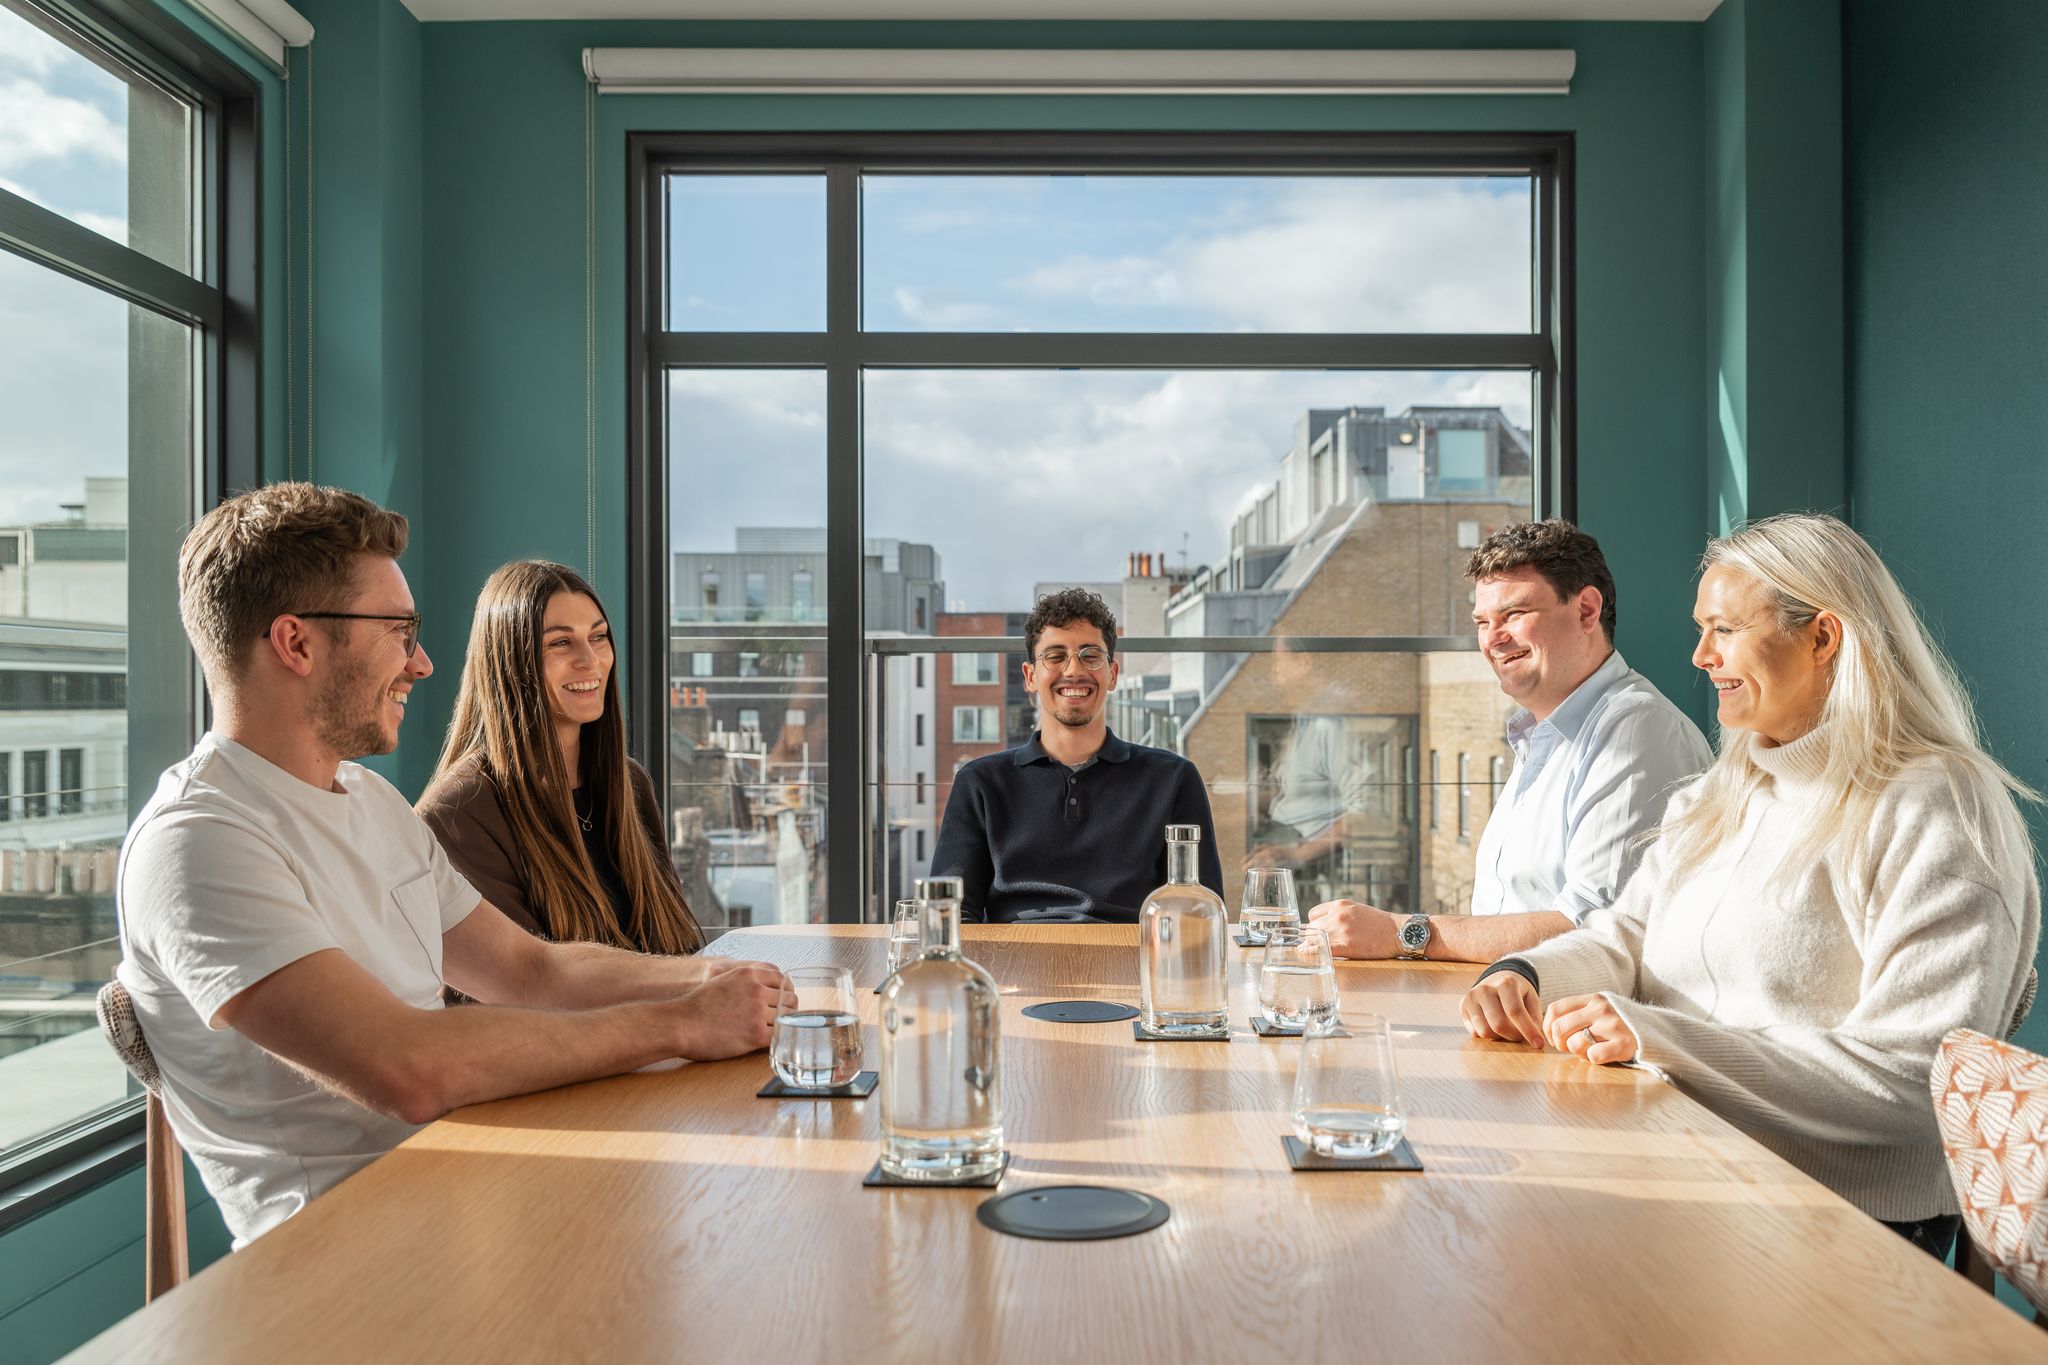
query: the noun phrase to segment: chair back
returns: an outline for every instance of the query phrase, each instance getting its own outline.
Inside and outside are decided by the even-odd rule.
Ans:
[[[155,1060],[139,1024],[129,992],[118,980],[111,980],[102,987],[96,996],[96,1013],[102,1032],[129,1073],[153,1096],[159,1094],[161,1081]]]
[[[1931,1095],[1950,1175],[1960,1203],[1965,1229],[1979,1254],[2039,1309],[2048,1304],[2048,1058],[1971,1030],[1957,1029],[1942,1039],[1930,1078]]]
[[[96,999],[96,1011],[102,1031],[128,1071],[149,1094],[145,1102],[145,1303],[180,1284],[190,1275],[184,1192],[184,1158],[164,1109],[160,1072],[138,1021],[129,991],[116,979],[103,986]]]

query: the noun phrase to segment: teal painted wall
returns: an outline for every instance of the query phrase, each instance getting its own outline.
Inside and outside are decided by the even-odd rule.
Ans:
[[[137,1166],[0,1235],[0,1359],[15,1365],[35,1365],[58,1358],[143,1305],[143,1172]],[[227,1253],[231,1240],[214,1205],[188,1161],[185,1178],[188,1207],[188,1245],[194,1273]]]
[[[1976,0],[1963,22],[1960,11],[1899,0],[1860,0],[1844,7],[1849,435],[1856,524],[1884,555],[1970,686],[1991,751],[2036,790],[2048,789],[2048,730],[2041,721],[2040,686],[2048,671],[2048,643],[2031,589],[2048,507],[2048,390],[2041,378],[2048,350],[2048,120],[2034,61],[2048,49],[2048,9],[2024,0]],[[2017,1041],[2048,1053],[2048,1011],[2038,1007]],[[2047,871],[2048,819],[2038,805],[2029,809],[2039,872]],[[2032,1312],[2001,1278],[1999,1296],[2020,1312]]]
[[[1725,0],[1703,26],[1706,148],[1707,496],[1714,531],[1778,511],[1848,509],[1843,314],[1841,48],[1841,0]]]
[[[1579,486],[1581,519],[1605,544],[1622,586],[1622,644],[1631,661],[1698,714],[1706,701],[1688,664],[1689,573],[1708,523],[1704,486],[1703,210],[1701,29],[1695,25],[1039,25],[1033,24],[428,24],[424,33],[427,433],[426,505],[434,526],[424,597],[442,670],[415,691],[400,771],[407,787],[423,786],[452,703],[470,605],[486,574],[504,560],[533,553],[583,563],[583,82],[578,54],[587,45],[1172,47],[1571,46],[1580,57],[1572,95],[1564,98],[1085,99],[613,97],[598,101],[599,590],[620,604],[626,574],[622,526],[625,491],[623,255],[624,137],[628,130],[1192,129],[1257,131],[1410,129],[1569,130],[1577,133]]]
[[[2039,690],[2048,672],[2048,644],[2032,588],[2048,507],[2048,389],[2042,378],[2048,347],[2048,121],[2032,60],[2048,50],[2048,8],[2015,0],[1982,0],[1964,21],[1904,0],[1869,0],[1846,8],[1848,322],[1855,521],[1883,553],[1968,681],[1993,753],[2035,789],[2048,789],[2048,727],[2043,724]],[[2037,1010],[2019,1041],[2048,1052],[2048,1010]],[[2037,849],[2048,845],[2048,819],[2032,808]]]

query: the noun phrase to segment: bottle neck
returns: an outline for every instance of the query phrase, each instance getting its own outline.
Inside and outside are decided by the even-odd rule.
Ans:
[[[920,919],[920,950],[925,955],[942,954],[956,957],[960,955],[960,903],[956,900],[928,900],[922,903]]]
[[[1167,877],[1168,884],[1192,884],[1198,880],[1198,853],[1199,847],[1198,843],[1177,840],[1168,842]]]

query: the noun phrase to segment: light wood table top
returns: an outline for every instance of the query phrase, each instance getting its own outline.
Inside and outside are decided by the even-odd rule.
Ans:
[[[1281,1154],[1298,1045],[1248,1033],[1250,954],[1232,949],[1234,1038],[1228,1044],[1136,1044],[1128,1024],[1065,1025],[1023,1018],[1024,1005],[1064,997],[1136,1001],[1135,930],[1109,926],[967,927],[965,948],[1003,987],[1005,1125],[1014,1159],[1003,1190],[1074,1181],[1132,1186],[1166,1200],[1173,1218],[1155,1232],[1105,1242],[1057,1243],[1002,1237],[974,1219],[987,1190],[862,1188],[878,1152],[878,1101],[761,1101],[766,1056],[661,1069],[465,1109],[435,1123],[280,1227],[82,1348],[75,1361],[718,1361],[1399,1361],[2040,1361],[2043,1334],[1675,1090],[1644,1074],[1467,1038],[1456,1005],[1475,968],[1446,964],[1339,964],[1344,1009],[1393,1019],[1412,1140],[1427,1173],[1290,1173]],[[844,963],[864,987],[880,980],[885,948],[879,927],[839,926],[735,932],[715,950],[792,965]],[[861,991],[872,1066],[875,997]]]

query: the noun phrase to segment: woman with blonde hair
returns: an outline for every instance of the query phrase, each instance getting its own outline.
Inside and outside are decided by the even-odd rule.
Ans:
[[[660,807],[649,773],[627,756],[609,622],[590,585],[572,569],[545,561],[516,561],[502,567],[487,580],[477,604],[455,714],[435,775],[417,807],[458,869],[498,908],[530,931],[551,939],[597,942],[648,953],[692,954],[705,943],[666,851]]]
[[[1712,679],[1723,738],[1716,763],[1674,797],[1641,865],[1615,904],[1560,937],[1491,966],[1466,996],[1461,1012],[1473,1035],[1561,1048],[1594,1064],[1634,1063],[1657,1070],[1799,1168],[1927,1249],[1945,1257],[1958,1220],[1926,1089],[1936,1047],[1957,1026],[2003,1035],[2014,1025],[2040,928],[2031,843],[2014,798],[2038,799],[1982,750],[1967,696],[1896,582],[1866,541],[1834,517],[1802,514],[1767,518],[1709,544],[1697,593],[1694,663]]]

